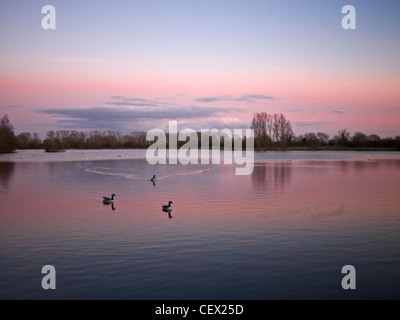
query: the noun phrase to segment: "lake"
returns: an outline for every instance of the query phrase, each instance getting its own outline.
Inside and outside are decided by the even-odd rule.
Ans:
[[[146,150],[71,150],[61,153],[46,153],[37,149],[0,155],[0,187],[2,198],[0,218],[0,299],[304,299],[400,299],[400,152],[352,152],[330,151],[255,152],[254,172],[250,175],[235,175],[236,165],[149,165],[145,157]],[[44,276],[41,272],[44,265],[52,265],[56,270],[56,290],[44,290],[40,284]],[[356,289],[343,290],[341,283],[343,278],[342,269],[344,265],[353,265],[356,271]],[[101,197],[116,194],[114,206],[103,204]],[[160,206],[173,200],[171,214],[162,211]],[[154,174],[158,177],[155,183],[148,181]]]

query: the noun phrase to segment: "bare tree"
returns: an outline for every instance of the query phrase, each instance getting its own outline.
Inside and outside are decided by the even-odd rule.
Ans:
[[[279,119],[278,121],[279,116],[278,114],[274,114],[273,117],[272,130],[275,142],[278,143],[279,139],[279,134],[280,130]]]
[[[368,140],[366,135],[364,133],[360,132],[355,132],[352,137],[351,141],[353,146],[358,147],[365,147],[367,143]]]
[[[255,144],[257,148],[261,148],[264,137],[266,133],[266,122],[265,117],[266,113],[262,112],[264,113],[255,113],[253,116],[251,127],[254,131]]]
[[[368,146],[371,147],[377,147],[379,144],[381,140],[381,138],[376,134],[370,134],[372,135],[368,135],[367,140]]]
[[[273,117],[273,122],[272,129],[274,137],[275,143],[276,141],[277,146],[279,146],[284,150],[288,147],[291,141],[293,134],[292,126],[291,125],[290,121],[286,119],[286,117],[282,114],[274,114]]]
[[[306,133],[305,136],[305,144],[306,146],[311,148],[315,150],[320,146],[320,142],[316,134],[311,132],[312,133]]]
[[[31,144],[31,147],[36,149],[40,147],[41,145],[41,138],[40,140],[39,135],[36,131],[35,133],[34,131]]]
[[[15,138],[17,138],[18,146],[19,149],[28,149],[30,145],[32,138],[30,133],[28,132],[22,132]]]
[[[272,135],[274,123],[274,119],[273,115],[269,114],[266,112],[259,113],[255,113],[253,116],[251,128],[254,130],[256,148],[260,148],[262,147],[266,150],[271,147],[273,139]]]
[[[342,146],[348,146],[350,135],[350,133],[346,128],[338,131],[338,136],[336,138],[338,144]]]
[[[329,135],[325,133],[321,132],[317,132],[316,135],[317,139],[318,139],[321,146],[324,146],[328,144],[329,142]]]
[[[285,150],[290,144],[293,134],[292,126],[289,120],[287,120],[285,116],[281,113],[278,118],[279,119],[280,133],[279,137],[282,149],[283,150]]]

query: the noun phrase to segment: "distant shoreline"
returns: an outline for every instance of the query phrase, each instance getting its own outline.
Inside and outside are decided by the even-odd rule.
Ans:
[[[339,147],[327,146],[325,147],[320,147],[316,149],[309,148],[305,147],[306,148],[300,147],[290,147],[285,151],[400,151],[400,150],[397,149],[393,147],[392,148],[386,147],[378,147],[374,148],[362,147],[357,148],[355,147]]]
[[[343,147],[325,146],[314,149],[309,147],[289,147],[284,150],[280,149],[269,149],[265,150],[260,148],[260,149],[255,148],[254,151],[257,152],[272,152],[303,151],[311,151],[309,152],[318,151],[360,151],[375,152],[373,151],[382,152],[382,151],[389,152],[400,152],[395,148],[382,147],[372,148],[362,147],[358,148],[354,147]],[[55,150],[47,151],[42,148],[36,148],[18,149],[9,153],[15,153],[19,151],[42,150],[47,153],[51,153],[64,152],[68,150],[82,151],[85,150],[94,150],[92,151],[99,150],[144,150],[148,149],[144,147],[140,148],[136,147],[137,148],[72,148],[59,150],[59,151]],[[224,151],[223,147],[220,151]],[[170,150],[167,147],[166,150]],[[201,148],[196,150],[202,150]],[[212,150],[210,147],[208,150]],[[245,147],[243,151],[246,151]]]

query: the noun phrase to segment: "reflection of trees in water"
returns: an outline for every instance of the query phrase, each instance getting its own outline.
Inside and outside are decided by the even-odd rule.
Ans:
[[[14,169],[14,165],[16,165],[12,162],[0,162],[0,178],[1,186],[8,186],[9,182],[13,175]]]
[[[318,161],[312,160],[299,163],[294,162],[266,163],[256,163],[251,177],[254,192],[259,194],[274,190],[279,192],[280,191],[285,190],[290,183],[293,175],[294,165],[299,170],[308,176],[324,174],[330,172],[336,172],[334,170],[338,170],[344,175],[355,173],[358,174],[373,174],[378,172],[381,170],[392,170],[394,175],[400,168],[400,159],[366,159],[364,160],[346,160],[324,161]]]
[[[253,172],[251,176],[252,178],[253,187],[256,192],[265,192],[268,186],[269,189],[281,190],[285,189],[290,182],[292,174],[292,167],[290,163],[259,163],[255,164]]]
[[[340,170],[344,173],[347,173],[348,171],[359,172],[359,173],[367,171],[373,172],[379,169],[385,168],[388,169],[398,169],[400,166],[400,161],[397,159],[370,159],[366,160],[346,161],[339,161]]]

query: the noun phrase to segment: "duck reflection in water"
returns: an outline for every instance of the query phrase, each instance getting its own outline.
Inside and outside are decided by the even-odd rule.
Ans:
[[[111,205],[111,208],[113,211],[116,210],[115,205],[114,207],[114,203],[108,203],[104,201],[103,200],[103,205]]]
[[[170,201],[169,200],[168,205],[162,205],[162,210],[163,212],[167,212],[168,214],[168,216],[171,220],[172,216],[171,214],[172,210],[171,204],[174,204],[172,203],[174,202]]]
[[[171,211],[169,211],[168,214],[168,216],[170,219],[174,217],[171,215]]]

